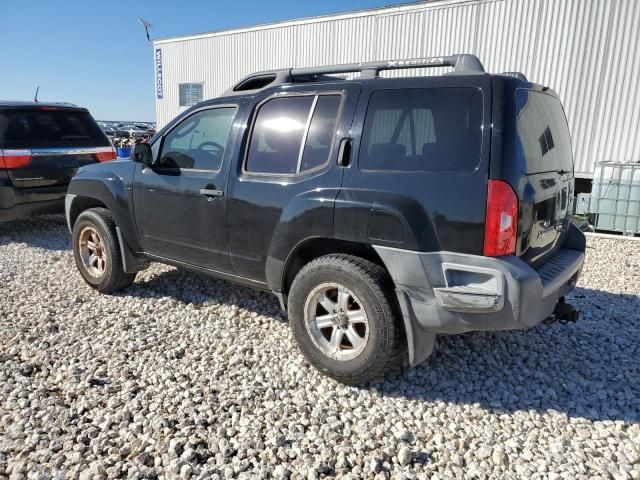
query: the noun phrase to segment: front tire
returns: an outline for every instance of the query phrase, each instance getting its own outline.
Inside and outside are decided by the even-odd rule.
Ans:
[[[304,266],[295,278],[289,293],[288,310],[290,326],[301,350],[312,365],[324,373],[345,384],[360,384],[380,378],[400,365],[404,351],[403,335],[390,277],[383,268],[369,261],[350,255],[335,254],[321,257]]]
[[[134,281],[136,274],[131,274],[124,272],[120,248],[113,220],[110,211],[104,208],[94,208],[83,211],[78,217],[73,228],[73,249],[74,257],[78,270],[88,285],[102,293],[112,293],[129,287]]]

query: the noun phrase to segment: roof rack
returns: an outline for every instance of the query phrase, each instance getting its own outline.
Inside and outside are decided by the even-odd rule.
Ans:
[[[380,71],[385,70],[405,69],[412,68],[445,67],[447,66],[454,67],[456,72],[472,72],[483,73],[484,69],[480,61],[475,55],[465,54],[460,54],[451,56],[418,58],[402,60],[392,60],[345,64],[316,67],[296,68],[291,69],[292,76],[340,73],[361,72],[363,77],[370,78],[378,76]]]
[[[448,56],[390,60],[356,63],[285,69],[255,73],[244,78],[222,96],[243,94],[249,91],[258,91],[266,87],[298,81],[316,81],[324,79],[326,74],[347,73],[361,72],[361,78],[374,78],[379,76],[380,71],[413,68],[452,67],[456,73],[484,73],[485,71],[481,62],[475,55],[467,54],[458,54]]]

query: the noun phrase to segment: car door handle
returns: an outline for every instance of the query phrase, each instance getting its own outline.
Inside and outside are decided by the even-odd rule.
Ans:
[[[200,189],[200,194],[207,197],[214,198],[222,197],[225,193],[221,190],[211,189],[203,188],[205,189]]]
[[[350,166],[351,156],[351,138],[343,138],[340,142],[339,147],[338,160],[337,162],[339,166],[346,167]]]

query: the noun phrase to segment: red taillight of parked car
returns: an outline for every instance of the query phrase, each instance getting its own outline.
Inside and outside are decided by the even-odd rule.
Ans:
[[[488,185],[486,214],[484,244],[483,252],[485,256],[501,256],[515,253],[517,234],[518,206],[518,200],[516,195],[512,188],[507,182],[500,180],[489,180]]]
[[[25,149],[7,149],[3,150],[0,150],[0,168],[5,169],[19,169],[28,166],[32,160],[32,154],[31,150]]]
[[[114,160],[117,158],[116,150],[112,147],[102,147],[96,149],[96,157],[99,162],[104,162]]]

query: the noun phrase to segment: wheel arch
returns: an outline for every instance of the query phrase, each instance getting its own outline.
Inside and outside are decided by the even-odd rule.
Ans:
[[[332,254],[344,254],[353,255],[370,261],[386,269],[385,265],[381,258],[373,247],[368,244],[335,239],[320,237],[315,237],[306,239],[295,246],[288,256],[284,264],[281,276],[280,291],[285,298],[295,277],[304,266],[311,261],[322,256]]]
[[[74,226],[79,216],[84,212],[93,208],[103,208],[109,211],[113,219],[124,271],[127,273],[134,273],[146,269],[149,265],[148,259],[134,252],[125,238],[119,220],[111,209],[108,204],[97,198],[83,195],[67,195],[68,205],[66,214],[69,229],[73,233]]]
[[[303,241],[297,245],[287,258],[282,273],[281,292],[277,293],[282,306],[286,308],[289,290],[297,273],[309,262],[324,255],[333,254],[349,254],[368,260],[382,267],[389,275],[389,280],[393,290],[392,294],[395,299],[398,317],[401,321],[402,333],[406,342],[409,363],[412,367],[421,363],[432,354],[435,346],[435,334],[423,331],[417,321],[411,310],[407,308],[407,303],[406,299],[395,283],[387,265],[376,249],[370,244],[318,237]]]
[[[108,209],[104,202],[96,198],[86,196],[76,195],[71,201],[67,217],[69,229],[72,231],[77,219],[82,212],[91,208],[103,208]]]

